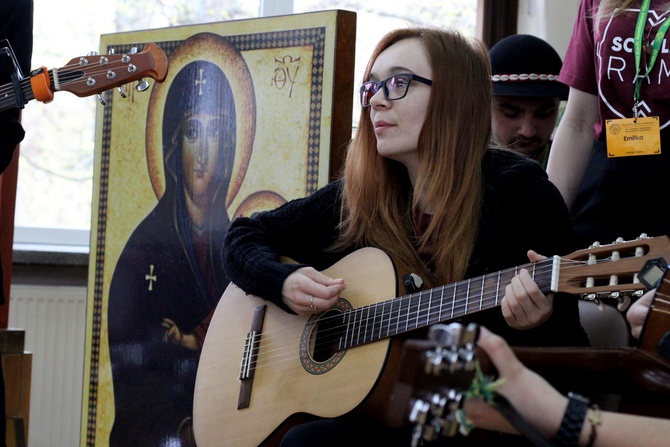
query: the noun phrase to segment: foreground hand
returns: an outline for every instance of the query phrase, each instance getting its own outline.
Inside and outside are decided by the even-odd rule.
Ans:
[[[515,276],[505,290],[505,294],[501,302],[501,309],[507,324],[516,329],[527,329],[535,327],[546,321],[551,316],[553,309],[553,296],[547,296],[542,293],[530,274],[526,269],[521,269],[519,273]],[[532,250],[528,250],[528,257],[531,262],[536,262],[547,258],[538,254]]]
[[[639,340],[639,338],[652,302],[655,295],[656,289],[652,289],[647,292],[632,304],[626,315],[628,322],[630,323],[632,336]]]
[[[311,267],[304,267],[297,270],[288,276],[284,282],[282,289],[283,302],[292,310],[300,315],[309,314],[326,310],[330,308],[337,300],[340,294],[346,287],[345,283],[343,279],[333,279]]]
[[[567,399],[539,375],[525,367],[517,358],[508,344],[499,336],[482,327],[478,346],[485,351],[495,366],[502,381],[496,391],[505,396],[525,419],[541,431],[545,437],[551,438],[557,433],[563,413],[567,405]],[[464,403],[464,408],[468,417],[473,423],[475,427],[488,430],[501,431],[508,433],[517,433],[511,424],[493,407],[479,399],[469,399]]]

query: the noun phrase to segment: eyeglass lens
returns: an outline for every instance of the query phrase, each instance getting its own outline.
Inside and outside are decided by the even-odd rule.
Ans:
[[[361,105],[365,107],[369,106],[371,98],[382,88],[386,99],[391,100],[395,100],[403,98],[407,93],[409,84],[411,79],[406,75],[393,75],[393,76],[377,82],[372,81],[364,83],[361,87]]]

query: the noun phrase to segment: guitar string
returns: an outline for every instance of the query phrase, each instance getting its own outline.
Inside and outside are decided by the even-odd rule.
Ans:
[[[425,327],[424,321],[430,321],[431,318],[433,318],[435,313],[439,314],[445,306],[442,305],[438,306],[435,312],[435,306],[429,307],[429,310],[424,309],[420,304],[416,308],[418,309],[409,314],[405,320],[410,321],[415,318],[420,323],[418,327]],[[491,298],[491,293],[487,294],[483,295],[482,302],[486,302],[486,305],[482,307],[482,310],[490,307],[489,301],[493,300],[493,305],[498,305],[497,299],[499,299],[500,293],[493,293],[493,298]],[[411,324],[407,324],[407,330],[413,330],[417,328],[412,326]],[[373,314],[368,320],[374,320],[379,317]],[[337,332],[339,339],[339,332],[340,328],[336,327],[333,329]],[[467,297],[464,299],[467,301],[477,300]],[[337,315],[333,318],[341,318],[341,315]],[[447,318],[441,320],[448,320],[452,318],[451,316]],[[462,316],[464,314],[458,314],[454,317]],[[377,337],[373,341],[379,340],[381,338]],[[406,297],[400,297],[401,298],[413,298],[410,296]],[[363,319],[361,325],[364,325],[365,321]],[[463,292],[458,295],[463,297]],[[404,332],[404,330],[396,333]],[[379,304],[379,303],[372,305],[373,306]],[[264,352],[268,350],[265,348]],[[380,317],[383,319],[383,315]],[[386,337],[380,337],[383,338],[388,338]],[[267,340],[263,340],[263,342]]]
[[[446,316],[448,312],[444,312],[445,316],[441,321],[446,321],[464,316],[474,312],[461,312],[458,308],[465,308],[464,304],[477,302],[481,304],[481,310],[490,308],[498,304],[504,294],[504,287],[508,282],[501,284],[501,290],[497,291],[488,289],[478,298],[471,297],[468,290],[458,290],[459,286],[467,285],[468,279],[457,283],[399,297],[379,303],[371,304],[345,312],[349,314],[368,314],[368,318],[359,318],[354,325],[359,328],[363,328],[364,336],[369,335],[365,328],[376,321],[392,318],[393,314],[406,307],[409,312],[400,320],[399,316],[395,322],[396,326],[405,326],[402,330],[394,329],[392,335],[377,337],[366,342],[354,343],[353,347],[426,326],[422,321],[429,321],[431,316],[438,315],[447,307],[455,311],[453,315]],[[287,348],[294,351],[296,340],[302,338],[302,332],[299,337],[291,340],[280,335],[277,339],[271,341],[266,339],[272,337],[272,331],[261,335],[260,343],[264,344],[263,354],[271,354],[270,360],[275,356],[283,356],[282,350],[286,350],[288,340],[294,343]],[[336,325],[321,335],[322,344],[332,344],[331,340],[339,340],[342,329],[345,325]],[[455,295],[445,298],[437,299],[438,304],[429,303],[429,308],[422,307],[420,301],[426,299],[432,300],[436,291],[453,290]],[[336,313],[332,316],[321,317],[318,324],[323,325],[332,320],[339,321],[345,316],[341,313]],[[399,304],[388,312],[376,313],[370,311],[386,304],[394,305]],[[536,270],[536,275],[552,271],[551,265]],[[289,329],[291,336],[295,333],[294,329],[303,327],[305,325],[296,325]],[[471,278],[470,283],[474,282],[481,283],[483,278]],[[415,306],[410,303],[418,298],[419,302]],[[273,342],[279,345],[278,349],[273,348]],[[402,301],[406,302],[407,306],[402,306]],[[314,350],[320,347],[315,345]],[[506,273],[514,273],[514,268],[512,271]]]
[[[295,334],[294,328],[305,328],[303,323],[290,328],[285,327],[276,330],[261,334],[261,339],[257,343],[263,343],[263,366],[272,365],[277,358],[287,360],[292,359],[300,355],[295,343],[302,339],[302,331],[298,331],[300,336],[294,337],[282,337],[282,332],[289,331],[291,336]],[[412,307],[402,323],[414,320],[421,324],[415,327],[407,324],[406,329],[385,337],[376,337],[373,341],[384,339],[396,334],[413,330],[426,326],[431,318],[442,313],[445,306],[443,302],[437,305],[431,305],[427,308],[422,308],[421,304]],[[490,308],[498,304],[504,294],[504,288],[499,291],[485,291],[481,299],[474,299],[462,292],[456,294],[457,299],[452,302],[446,302],[446,307],[453,308],[461,306],[472,301],[483,302],[481,310]],[[368,318],[360,320],[357,325],[362,326],[392,315],[393,309],[387,315],[370,313]],[[422,299],[421,295],[429,295],[432,300],[434,294],[428,290],[409,295],[388,300],[384,303],[402,299],[410,301],[414,298]],[[338,336],[321,335],[329,345],[331,340],[340,339],[341,330],[345,325],[335,326],[329,330]],[[582,267],[586,262],[561,259],[562,269],[568,269],[576,267]],[[545,274],[552,269],[551,263],[545,263],[535,270],[535,276]],[[341,320],[343,317],[341,313],[320,318],[317,324],[322,325],[330,320]],[[357,312],[361,313],[376,306],[378,308],[381,303],[375,303],[346,312],[351,313]],[[451,286],[459,287],[469,281],[465,280],[454,284],[430,289],[434,291],[439,289],[445,290]],[[443,322],[475,312],[467,312],[463,314],[442,318]],[[482,283],[482,278],[471,278],[471,282]],[[595,262],[599,263],[612,262],[604,259]],[[284,351],[289,351],[290,357],[286,359]],[[251,366],[258,367],[257,360]],[[358,343],[351,347],[355,347],[365,343]],[[426,315],[421,315],[422,311]],[[274,347],[279,344],[279,348]],[[369,335],[365,332],[365,336]]]
[[[127,62],[123,62],[120,60],[111,61],[103,65],[97,64],[91,64],[83,66],[76,64],[66,65],[57,69],[59,78],[64,75],[72,75],[78,72],[84,72],[84,75],[67,84],[87,82],[87,75],[94,77],[106,73],[111,69],[117,69],[119,68],[126,69],[132,64],[133,60]],[[0,87],[0,93],[5,93],[13,91],[13,84],[9,83]],[[30,77],[24,77],[19,82],[28,85],[30,84]],[[49,73],[53,73],[53,69],[49,69]]]

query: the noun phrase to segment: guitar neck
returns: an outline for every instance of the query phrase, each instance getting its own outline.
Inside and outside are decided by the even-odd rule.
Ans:
[[[18,107],[20,103],[17,98],[17,94],[12,83],[8,83],[0,87],[0,112],[10,109]],[[19,81],[20,89],[20,93],[24,104],[35,98],[31,87],[30,78],[24,78]],[[51,78],[51,70],[49,73]]]
[[[527,264],[466,280],[347,311],[342,314],[343,322],[339,345],[342,350],[387,338],[438,323],[454,319],[499,306],[507,286],[515,275],[523,268],[527,269],[542,292],[556,291],[553,286],[557,273],[555,262],[561,258],[556,257],[534,263]]]
[[[76,57],[62,67],[48,70],[42,67],[32,71],[30,75],[18,81],[18,86],[11,82],[0,87],[0,111],[15,108],[20,108],[26,103],[34,99],[46,103],[50,102],[53,98],[53,93],[60,91],[68,91],[79,97],[84,97],[103,92],[114,87],[119,87],[127,83],[149,77],[161,83],[166,78],[168,64],[167,57],[163,50],[154,43],[147,43],[142,52],[131,51],[127,54],[114,54]]]

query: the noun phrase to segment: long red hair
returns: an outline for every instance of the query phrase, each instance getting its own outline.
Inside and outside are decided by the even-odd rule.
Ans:
[[[344,189],[340,245],[374,246],[382,249],[420,274],[429,285],[445,284],[463,279],[475,243],[481,211],[482,189],[482,160],[489,144],[491,107],[490,64],[486,47],[480,42],[449,30],[426,28],[398,29],[386,35],[375,48],[362,80],[367,81],[372,67],[379,54],[402,39],[419,39],[423,44],[433,71],[433,82],[426,120],[419,136],[418,147],[420,174],[413,189],[404,164],[379,156],[376,147],[376,140],[368,109],[362,109],[357,131],[348,149],[343,173]],[[416,235],[413,228],[413,213],[419,203],[432,214],[425,232]]]

